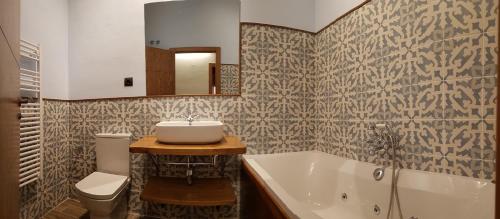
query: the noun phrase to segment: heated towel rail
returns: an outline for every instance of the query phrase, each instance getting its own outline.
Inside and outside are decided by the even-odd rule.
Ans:
[[[23,40],[20,41],[20,93],[21,97],[20,106],[20,156],[19,185],[22,187],[36,181],[41,174],[42,154],[42,124],[41,120],[42,116],[40,92],[40,46]]]

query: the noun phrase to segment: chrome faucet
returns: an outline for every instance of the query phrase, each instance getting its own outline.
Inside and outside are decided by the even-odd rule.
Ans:
[[[366,142],[368,144],[369,150],[370,155],[378,154],[381,158],[385,158],[388,153],[390,159],[392,157],[392,168],[391,191],[387,216],[387,219],[396,214],[392,208],[394,203],[395,203],[394,207],[397,207],[397,211],[399,214],[399,218],[404,219],[399,198],[397,183],[398,181],[400,168],[399,167],[399,161],[397,158],[397,153],[401,151],[402,147],[400,144],[401,136],[396,132],[390,126],[386,124],[374,124],[369,127],[369,130],[371,130],[372,134]],[[373,174],[375,180],[379,181],[384,177],[385,167],[385,163],[384,166],[380,168],[376,168]]]
[[[366,142],[368,145],[370,155],[379,154],[382,158],[393,149],[401,149],[401,146],[399,144],[400,140],[400,136],[395,132],[394,132],[390,126],[383,124],[375,124],[368,127],[372,132],[372,134]]]
[[[191,126],[193,121],[197,118],[198,118],[198,115],[194,114],[193,114],[190,112],[188,112],[185,116],[185,120],[189,122],[190,127]]]

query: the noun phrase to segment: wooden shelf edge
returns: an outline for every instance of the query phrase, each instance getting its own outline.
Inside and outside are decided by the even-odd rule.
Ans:
[[[150,177],[143,191],[140,196],[142,200],[156,203],[177,205],[194,206],[215,206],[232,205],[236,204],[236,195],[229,178],[193,179],[193,185],[187,185],[185,178]]]
[[[144,136],[144,137],[135,142],[130,145],[129,150],[132,153],[145,153],[163,155],[191,156],[202,156],[225,155],[231,155],[242,154],[246,153],[246,146],[242,144],[239,138],[235,136],[225,136],[221,142],[213,144],[201,145],[175,145],[159,143],[155,136]]]

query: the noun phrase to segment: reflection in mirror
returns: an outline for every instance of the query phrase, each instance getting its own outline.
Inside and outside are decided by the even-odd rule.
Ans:
[[[212,83],[209,79],[215,72],[215,53],[179,53],[175,55],[175,83],[179,86],[176,86],[176,93],[181,95],[186,94],[206,94],[213,93],[213,89],[216,85]]]
[[[239,0],[184,0],[150,3],[145,5],[146,73],[146,83],[147,95],[240,95],[239,45],[239,18],[240,4]]]
[[[174,60],[175,88],[175,93],[178,95],[189,95],[212,94],[221,94],[221,87],[220,80],[221,76],[220,71],[220,48],[216,47],[198,48],[193,47],[191,48],[179,48],[173,49],[175,56]]]

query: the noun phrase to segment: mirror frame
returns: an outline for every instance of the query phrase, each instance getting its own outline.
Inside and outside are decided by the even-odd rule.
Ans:
[[[216,77],[216,80],[220,83],[221,77],[220,79],[221,71],[221,48],[219,47],[181,47],[177,48],[171,48],[174,57],[172,61],[173,61],[173,65],[174,67],[173,69],[174,81],[176,76],[175,61],[175,56],[176,54],[187,53],[215,53],[216,55],[215,65],[216,71],[219,76],[218,80]],[[209,86],[209,94],[204,94],[207,95],[217,95],[218,92],[220,96],[224,94],[221,93],[221,88],[220,86],[216,88],[216,94],[211,93],[210,94],[211,90]],[[196,94],[185,94],[188,95],[198,95]]]

